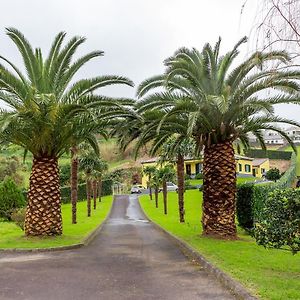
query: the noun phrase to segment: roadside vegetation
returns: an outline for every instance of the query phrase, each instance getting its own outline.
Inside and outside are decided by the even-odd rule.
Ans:
[[[102,198],[101,203],[98,203],[96,210],[92,210],[90,219],[86,217],[86,209],[87,203],[86,201],[78,202],[77,207],[77,224],[72,224],[71,204],[63,204],[62,207],[63,231],[63,235],[54,237],[45,237],[41,238],[37,237],[28,237],[24,236],[24,232],[14,222],[0,222],[0,249],[15,248],[24,248],[28,249],[39,248],[46,248],[63,246],[67,246],[80,243],[94,230],[100,225],[109,213],[112,203],[113,196],[106,196]]]
[[[141,206],[149,218],[177,237],[183,240],[206,257],[207,259],[247,287],[253,293],[263,299],[270,299],[274,300],[291,299],[295,300],[300,298],[300,255],[292,255],[287,251],[271,249],[266,249],[256,244],[254,239],[249,236],[245,231],[238,227],[238,240],[232,241],[214,239],[202,236],[202,227],[199,221],[202,214],[200,208],[202,205],[202,198],[203,194],[197,190],[185,191],[185,223],[178,223],[177,193],[169,191],[168,216],[164,215],[163,206],[163,199],[161,194],[159,194],[159,202],[157,210],[154,204],[147,196],[141,196],[140,199]]]

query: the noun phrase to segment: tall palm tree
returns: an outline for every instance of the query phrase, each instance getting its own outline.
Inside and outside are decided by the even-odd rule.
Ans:
[[[184,164],[185,158],[191,156],[195,156],[195,146],[193,142],[190,138],[177,138],[177,140],[174,136],[170,136],[172,137],[166,140],[162,146],[161,157],[161,161],[168,161],[174,163],[176,160],[177,177],[178,191],[178,201],[179,221],[184,224],[185,221],[184,197]]]
[[[164,213],[165,214],[167,214],[168,210],[167,209],[167,182],[172,181],[173,181],[175,176],[175,172],[173,166],[171,165],[167,165],[159,169],[159,175],[158,175],[160,179],[162,184],[163,194]]]
[[[101,161],[98,166],[96,170],[96,178],[97,182],[98,196],[99,202],[101,202],[102,190],[102,183],[103,177],[105,173],[108,169],[108,163],[105,161],[101,159]]]
[[[262,134],[263,129],[274,130],[284,137],[295,148],[291,140],[284,132],[274,125],[274,123],[284,123],[297,125],[297,123],[274,115],[273,105],[280,103],[299,102],[299,72],[289,68],[271,69],[269,62],[279,62],[286,65],[291,61],[288,54],[282,51],[275,51],[266,53],[256,52],[236,67],[231,67],[239,53],[238,47],[247,40],[244,38],[238,42],[231,51],[222,56],[219,55],[220,45],[220,39],[214,47],[207,43],[201,52],[196,49],[181,48],[171,57],[165,61],[166,71],[164,75],[156,76],[144,81],[138,90],[140,98],[139,109],[141,113],[158,109],[166,112],[161,121],[161,125],[172,116],[187,115],[188,134],[194,138],[198,152],[204,149],[204,192],[202,226],[204,235],[216,236],[226,238],[236,238],[235,211],[236,177],[236,167],[234,153],[233,142],[238,139],[245,147],[249,146],[248,132],[252,132],[260,142],[263,148],[265,146]],[[152,92],[148,97],[143,96],[157,87],[165,87],[167,91]],[[272,88],[272,93],[267,92]]]
[[[65,32],[59,33],[55,38],[48,56],[44,59],[40,47],[34,50],[22,33],[13,28],[7,28],[7,34],[16,46],[21,54],[26,71],[26,76],[12,62],[1,56],[0,58],[11,70],[0,64],[0,99],[6,103],[10,108],[2,113],[0,123],[1,136],[7,141],[24,147],[25,152],[29,151],[34,155],[28,195],[28,203],[25,221],[25,235],[58,235],[62,233],[61,210],[61,202],[58,167],[58,158],[71,147],[75,129],[73,125],[73,120],[90,109],[94,109],[108,100],[100,96],[96,96],[92,93],[100,87],[118,83],[133,86],[132,82],[126,78],[117,76],[100,76],[89,79],[83,79],[75,81],[74,76],[80,68],[92,59],[103,55],[103,51],[94,51],[72,61],[77,49],[86,39],[81,37],[73,37],[63,48],[62,44],[65,38]]]
[[[151,201],[152,199],[152,190],[151,181],[154,174],[156,170],[157,169],[153,166],[148,166],[144,168],[143,167],[143,172],[147,177],[148,175],[148,179],[147,186],[149,189],[149,195]]]
[[[93,194],[94,205],[94,209],[96,209],[96,203],[97,185],[97,181],[95,172],[100,169],[102,168],[103,163],[99,156],[94,152],[88,151],[83,154],[79,161],[80,169],[84,171],[86,176],[86,181],[87,203],[87,216],[90,217],[91,215],[91,200]]]

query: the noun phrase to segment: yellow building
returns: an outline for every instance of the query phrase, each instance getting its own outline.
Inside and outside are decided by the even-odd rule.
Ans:
[[[260,159],[256,159],[243,156],[239,155],[235,155],[236,163],[236,169],[237,175],[248,176],[252,176],[261,178],[265,172],[266,173],[270,169],[269,160],[268,158]],[[193,179],[197,174],[202,173],[203,165],[203,160],[201,159],[185,158],[185,174],[191,176]],[[141,162],[143,167],[150,166],[154,166],[158,168],[162,167],[158,164],[159,158],[151,158],[153,159],[146,160]],[[145,186],[147,185],[147,176],[143,174],[142,181],[142,185]],[[176,169],[176,164],[174,164],[174,168]]]

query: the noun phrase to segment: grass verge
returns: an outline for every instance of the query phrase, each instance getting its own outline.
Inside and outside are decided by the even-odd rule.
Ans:
[[[92,211],[92,216],[88,218],[86,215],[87,210],[86,207],[86,201],[82,202],[78,202],[77,209],[77,224],[71,224],[71,204],[62,204],[63,230],[63,235],[55,237],[44,237],[40,238],[36,237],[25,237],[23,231],[12,222],[0,222],[0,249],[15,248],[24,248],[28,249],[33,248],[47,248],[63,246],[67,246],[80,243],[99,225],[103,222],[110,210],[112,203],[112,196],[102,197],[102,202],[97,204],[97,209]]]
[[[168,216],[163,214],[162,194],[159,195],[159,208],[155,209],[154,201],[150,201],[148,196],[140,196],[140,202],[142,207],[149,218],[165,229],[186,242],[218,267],[248,288],[252,293],[263,299],[270,299],[274,300],[285,299],[300,299],[300,255],[293,255],[286,251],[271,249],[265,249],[261,246],[258,246],[253,239],[239,230],[239,234],[240,240],[234,241],[225,241],[202,237],[201,234],[201,216],[202,194],[197,190],[190,190],[185,193],[185,202],[186,220],[185,224],[179,224],[178,217],[177,194],[173,192],[168,193]]]

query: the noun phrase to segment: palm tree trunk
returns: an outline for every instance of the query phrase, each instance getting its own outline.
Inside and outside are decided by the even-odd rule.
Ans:
[[[183,155],[179,154],[178,153],[177,162],[177,170],[178,190],[178,199],[179,215],[180,221],[181,223],[185,222],[184,215],[185,215],[184,204],[184,159]]]
[[[62,229],[61,204],[61,199],[59,177],[58,159],[55,157],[35,157],[33,160],[33,164],[30,179],[30,185],[28,195],[28,202],[25,219],[25,234],[28,236],[53,235],[62,235]]]
[[[155,186],[155,191],[154,189],[155,197],[155,205],[157,209],[158,207],[158,195],[159,191],[158,190],[158,186]]]
[[[152,194],[152,190],[150,182],[151,182],[151,176],[148,176],[148,181],[149,193],[150,201],[153,200]]]
[[[165,179],[163,182],[163,196],[164,210],[164,214],[167,214],[167,185]]]
[[[76,224],[77,222],[77,210],[78,190],[78,164],[77,147],[75,146],[74,145],[71,149],[71,195],[72,215],[72,224]]]
[[[205,148],[204,155],[204,183],[203,206],[203,214],[202,218],[203,234],[223,238],[236,238],[235,209],[236,181],[236,165],[233,145],[231,141],[226,141],[226,142],[215,144],[208,148]]]
[[[103,178],[99,177],[98,186],[98,192],[99,202],[101,202],[102,190],[102,179]]]
[[[95,178],[93,181],[93,203],[94,205],[93,204],[94,211],[96,209],[97,205],[97,181]]]
[[[87,176],[86,185],[87,201],[87,216],[90,217],[91,215],[91,181],[89,177],[90,176]]]

